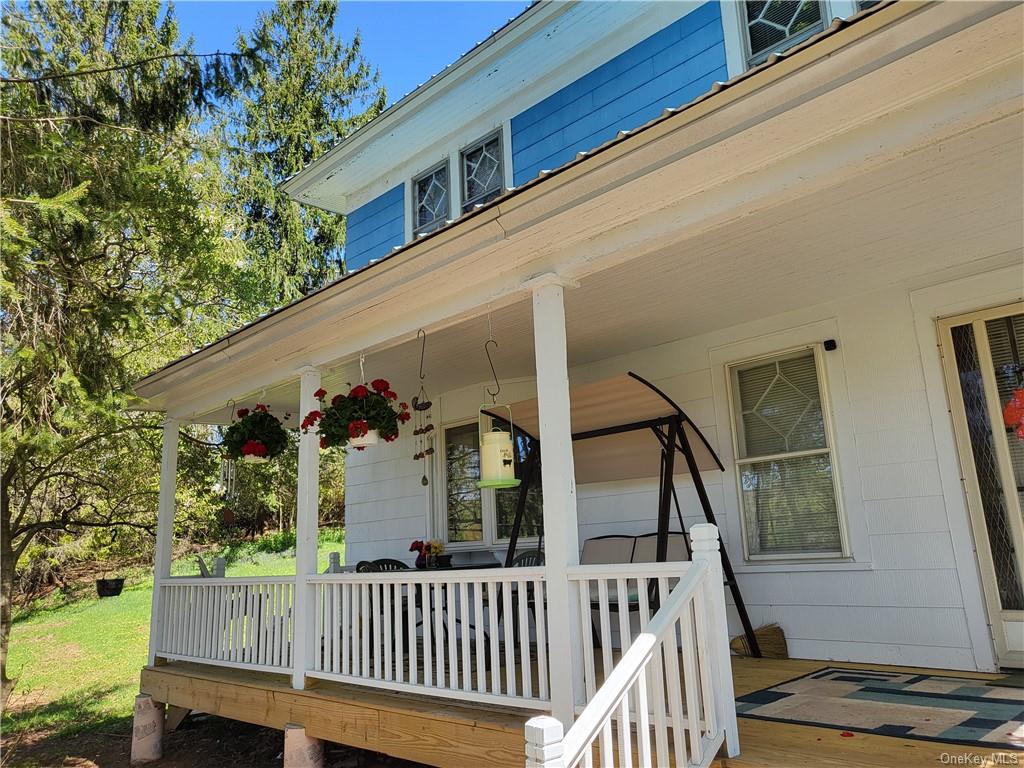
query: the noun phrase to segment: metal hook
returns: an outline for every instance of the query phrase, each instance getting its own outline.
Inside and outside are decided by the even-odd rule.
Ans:
[[[361,350],[359,356],[360,378],[360,383],[365,383],[366,379],[364,370],[365,356]]]
[[[501,387],[490,353],[489,347],[492,343],[496,349],[499,345],[492,337],[485,342],[485,351],[497,389],[493,393],[489,387],[484,388],[488,395],[492,397],[492,402],[496,404],[496,399],[501,390]]]
[[[425,379],[425,375],[423,371],[425,352],[426,333],[424,329],[420,328],[417,332],[417,339],[422,335],[421,348],[421,354],[419,370],[419,377],[421,382]]]

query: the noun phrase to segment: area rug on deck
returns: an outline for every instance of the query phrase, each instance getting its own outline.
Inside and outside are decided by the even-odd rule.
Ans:
[[[737,698],[737,712],[740,717],[823,727],[897,737],[999,748],[1024,749],[1024,693],[1020,689],[986,685],[986,681],[936,675],[899,673],[829,667]]]

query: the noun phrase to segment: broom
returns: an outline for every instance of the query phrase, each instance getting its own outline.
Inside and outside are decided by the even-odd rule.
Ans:
[[[761,651],[762,658],[785,659],[789,658],[786,640],[783,630],[778,624],[772,623],[757,628],[754,633]],[[742,634],[730,640],[730,648],[736,655],[748,657],[752,655],[746,635]]]

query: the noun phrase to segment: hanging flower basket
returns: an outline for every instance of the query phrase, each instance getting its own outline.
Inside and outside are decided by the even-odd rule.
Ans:
[[[278,418],[270,413],[269,407],[258,402],[253,409],[242,408],[237,411],[238,420],[231,424],[225,433],[223,443],[228,457],[236,460],[240,459],[249,463],[263,463],[282,454],[288,445],[288,434]]]
[[[305,416],[301,425],[304,433],[314,426],[318,426],[321,448],[351,446],[360,451],[382,439],[386,442],[393,442],[399,436],[399,425],[408,421],[411,417],[407,403],[397,403],[398,395],[392,391],[388,380],[377,379],[369,384],[360,384],[351,388],[348,394],[336,394],[326,406],[327,390],[321,389],[314,393],[321,405],[320,409],[313,410]]]

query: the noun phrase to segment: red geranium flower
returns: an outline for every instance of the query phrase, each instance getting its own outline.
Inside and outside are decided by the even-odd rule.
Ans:
[[[314,393],[314,397],[319,400],[326,396],[327,392],[324,388],[320,388]]]
[[[408,551],[413,552],[413,551],[420,552],[423,550],[424,544],[423,540],[414,540],[411,544]]]
[[[261,442],[254,440],[249,440],[242,446],[241,451],[243,455],[266,456],[268,452],[267,447]]]
[[[367,387],[361,384],[352,388],[349,394],[349,396],[354,398],[361,399],[365,398],[369,395],[369,391]]]
[[[403,411],[397,414],[397,418],[400,422],[404,423],[408,422],[411,418],[411,414],[407,411]]]
[[[255,406],[255,410],[258,412],[266,413],[269,411],[269,407],[266,405],[258,402]]]
[[[329,447],[328,442],[326,437],[321,437],[320,440],[320,447],[321,449],[325,449]]]
[[[247,408],[240,408],[237,412],[237,418],[243,418],[249,414],[250,410]]]
[[[405,411],[409,410],[409,404],[405,402],[401,402],[399,405],[402,410]]]
[[[398,400],[398,395],[394,391],[388,390],[381,393],[385,398],[392,400]]]
[[[343,400],[345,396],[339,393],[332,398],[331,403],[332,406],[336,406]]]
[[[390,443],[397,439],[399,435],[395,432],[382,436],[385,441]]]
[[[348,428],[350,437],[355,438],[365,436],[368,431],[368,423],[364,420],[360,419],[358,420],[354,420],[348,424]]]
[[[390,384],[387,380],[381,379],[376,379],[371,382],[372,388],[377,392],[382,393],[387,393],[390,389]]]

